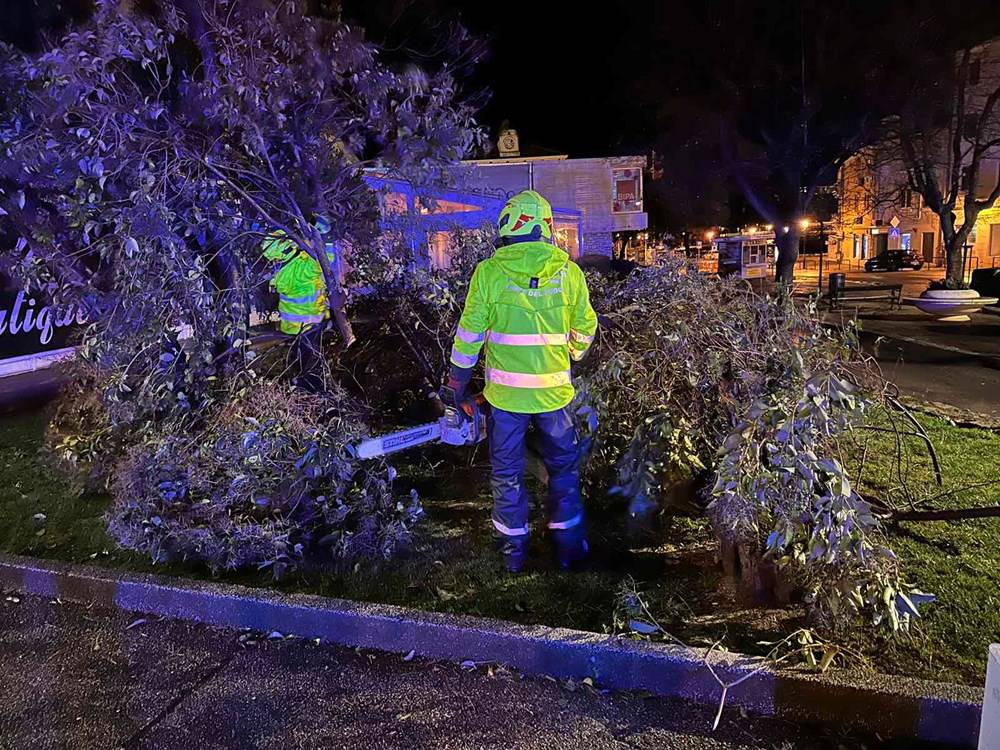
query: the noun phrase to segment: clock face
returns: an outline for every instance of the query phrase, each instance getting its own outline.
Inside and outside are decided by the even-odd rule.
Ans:
[[[515,142],[513,138],[508,136],[502,139],[502,144],[504,149],[511,150],[515,149]]]

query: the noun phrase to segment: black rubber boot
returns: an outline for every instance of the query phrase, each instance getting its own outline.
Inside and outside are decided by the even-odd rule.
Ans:
[[[552,538],[555,546],[557,565],[563,570],[574,570],[582,566],[588,556],[589,548],[583,524],[571,529],[561,530],[552,530]]]
[[[519,536],[502,536],[498,538],[497,543],[498,550],[503,558],[505,566],[510,573],[517,573],[521,571],[527,558],[528,542],[528,535],[521,535]]]

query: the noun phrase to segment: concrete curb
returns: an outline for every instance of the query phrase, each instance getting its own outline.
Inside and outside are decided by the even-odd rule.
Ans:
[[[645,691],[717,706],[722,692],[701,658],[680,647],[558,628],[519,625],[490,619],[427,612],[395,606],[363,603],[153,575],[143,575],[0,554],[0,589],[199,622],[213,625],[321,639],[344,646],[367,648],[446,660],[500,663],[528,673],[591,679],[602,688]],[[896,677],[859,678],[855,675],[812,675],[761,670],[761,660],[737,654],[714,652],[709,659],[714,670],[726,684],[745,679],[727,692],[726,709],[741,708],[751,713],[854,728],[889,737],[903,737],[968,746],[976,745],[983,697],[982,689]]]

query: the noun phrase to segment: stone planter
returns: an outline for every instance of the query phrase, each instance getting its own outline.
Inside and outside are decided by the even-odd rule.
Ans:
[[[904,301],[915,306],[923,312],[936,317],[942,322],[962,322],[971,320],[969,315],[980,310],[986,306],[996,304],[998,298],[982,297],[976,290],[925,290],[919,298],[908,298]]]

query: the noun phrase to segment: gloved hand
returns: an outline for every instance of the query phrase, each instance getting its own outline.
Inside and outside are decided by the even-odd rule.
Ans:
[[[447,407],[452,408],[459,412],[463,411],[461,407],[465,394],[465,390],[464,386],[453,381],[449,380],[439,391],[439,396],[443,404]]]
[[[462,368],[452,365],[445,384],[439,392],[442,402],[447,406],[453,408],[461,414],[465,414],[462,405],[465,399],[466,390],[472,376],[472,368]]]

